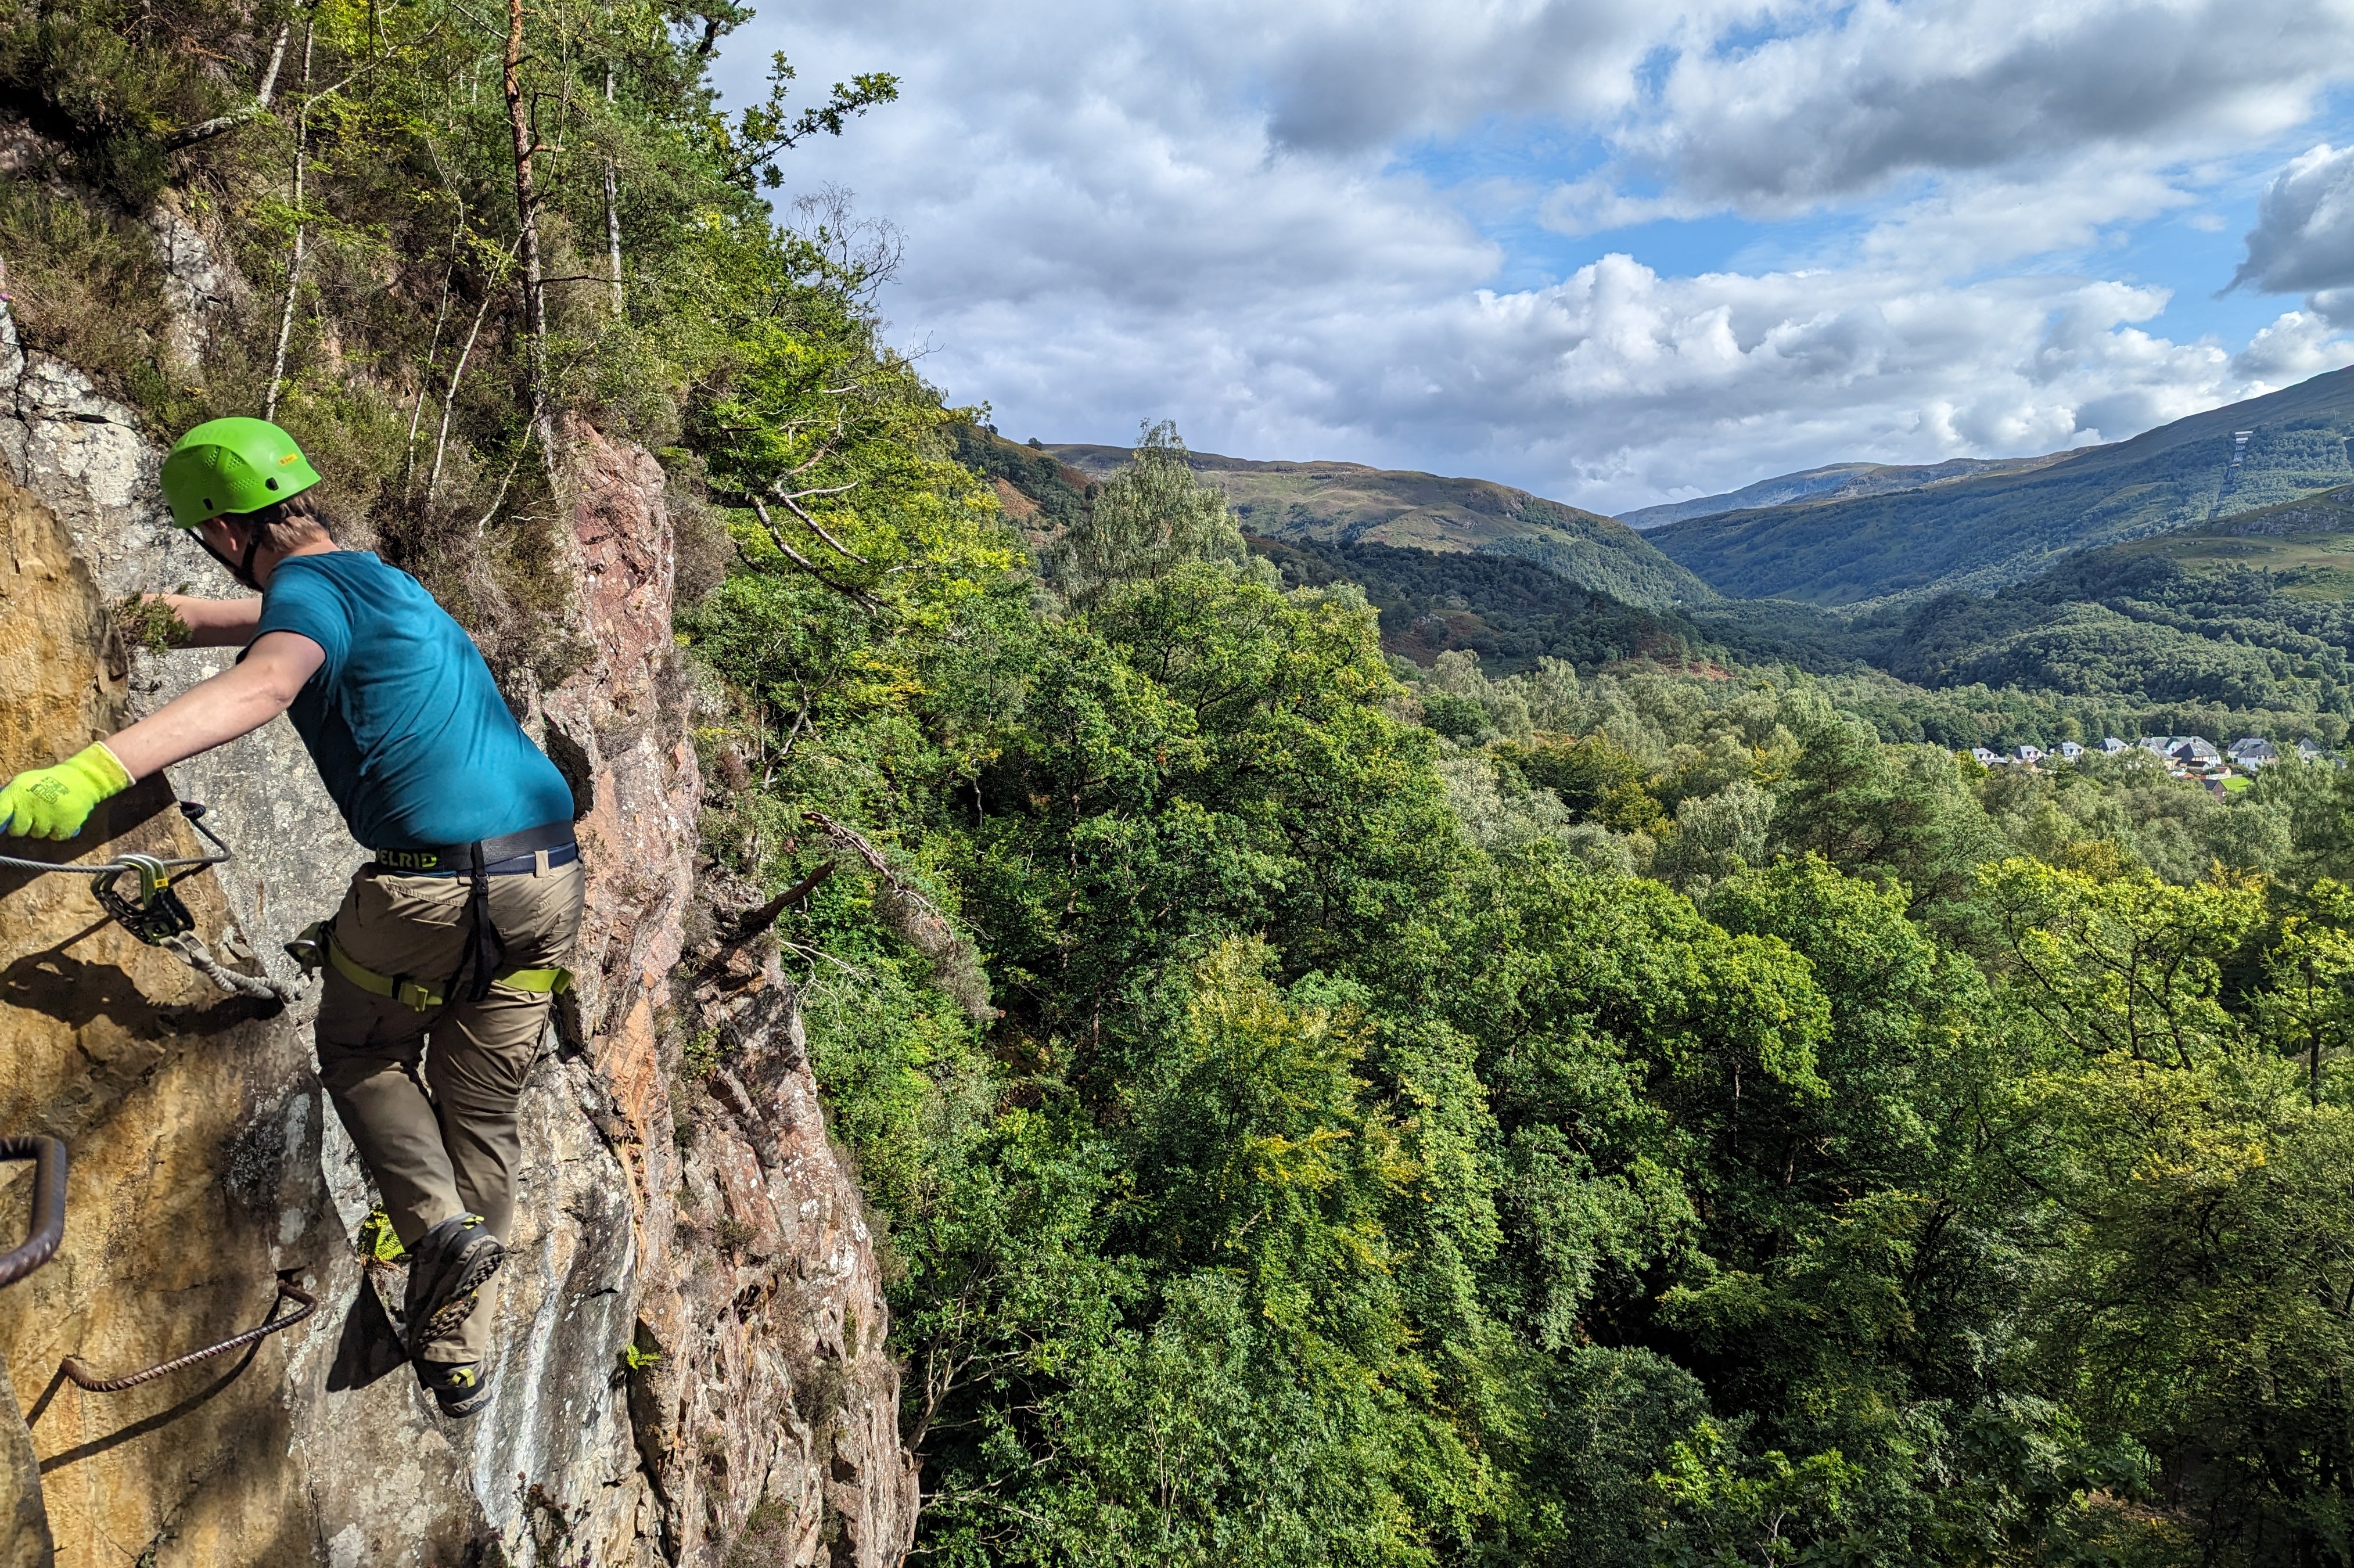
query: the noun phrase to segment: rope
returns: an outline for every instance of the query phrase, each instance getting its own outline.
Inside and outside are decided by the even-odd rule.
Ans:
[[[101,1381],[94,1378],[75,1357],[65,1358],[59,1368],[62,1374],[86,1392],[107,1393],[122,1392],[249,1345],[302,1321],[316,1311],[318,1304],[315,1296],[281,1278],[276,1282],[277,1296],[264,1322],[219,1343],[117,1379]],[[278,1317],[279,1308],[290,1299],[299,1304],[298,1309],[284,1318]]]
[[[207,809],[201,802],[179,802],[179,809],[196,831],[215,846],[218,853],[196,857],[155,857],[150,863],[165,870],[186,874],[229,861],[234,855],[228,846],[201,821]],[[59,873],[109,877],[140,869],[131,859],[94,863],[65,863],[0,854],[0,867],[40,874]]]
[[[179,957],[198,973],[228,993],[292,1005],[299,997],[298,986],[274,979],[252,977],[221,965],[200,938],[189,932],[163,938],[157,945]]]

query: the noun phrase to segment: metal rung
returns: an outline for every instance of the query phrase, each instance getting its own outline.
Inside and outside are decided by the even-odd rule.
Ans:
[[[59,1368],[64,1376],[84,1391],[105,1393],[122,1392],[240,1348],[259,1342],[263,1338],[301,1322],[317,1310],[316,1297],[281,1278],[276,1282],[277,1296],[263,1323],[219,1343],[125,1376],[101,1382],[90,1374],[75,1357],[65,1358]],[[299,1304],[297,1310],[283,1318],[278,1316],[279,1308],[290,1299]]]
[[[67,1157],[65,1144],[51,1137],[29,1136],[0,1139],[0,1161],[34,1160],[36,1165],[28,1234],[25,1242],[0,1257],[0,1287],[17,1282],[48,1262],[60,1245],[65,1219]]]

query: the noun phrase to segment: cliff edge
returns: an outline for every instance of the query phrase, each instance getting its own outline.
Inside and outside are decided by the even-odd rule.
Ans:
[[[374,1197],[312,1074],[308,996],[285,1010],[223,990],[103,919],[83,876],[0,872],[0,1133],[58,1136],[72,1152],[65,1243],[53,1263],[0,1295],[0,1360],[23,1425],[0,1408],[0,1518],[17,1509],[5,1564],[313,1565],[897,1563],[912,1540],[918,1490],[901,1440],[882,1280],[855,1186],[827,1136],[790,983],[753,952],[688,948],[702,781],[688,736],[693,697],[671,632],[673,542],[662,468],[646,453],[575,420],[562,429],[562,577],[579,667],[553,687],[508,694],[573,784],[589,885],[577,991],[550,1033],[523,1105],[525,1149],[489,1409],[462,1425],[441,1419],[408,1373],[353,1238]],[[0,311],[0,772],[65,755],[219,668],[218,652],[125,649],[106,609],[116,595],[218,577],[160,514],[153,476],[160,455],[133,416],[68,366],[24,352]],[[56,859],[196,850],[175,801],[199,799],[239,859],[182,885],[202,938],[235,969],[293,980],[279,944],[333,906],[359,858],[284,720],[120,798]],[[102,1379],[165,1361],[262,1322],[282,1282],[318,1298],[316,1314],[248,1348],[114,1394],[85,1392],[58,1371],[70,1355]],[[731,1067],[705,1084],[680,1077],[676,1042],[701,1029],[727,1033]],[[13,1242],[30,1181],[12,1166],[0,1202]]]

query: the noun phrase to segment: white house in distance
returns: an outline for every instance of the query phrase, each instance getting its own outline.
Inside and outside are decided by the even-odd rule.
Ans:
[[[2084,754],[2085,748],[2080,744],[2072,740],[2062,740],[2057,749],[2060,757],[2064,761],[2073,762],[2080,758]]]
[[[2042,760],[2046,754],[2040,748],[2031,745],[2020,745],[2014,749],[2013,760],[2021,765],[2031,766]]]
[[[2252,769],[2277,762],[2280,758],[2278,751],[2270,741],[2261,737],[2249,736],[2234,741],[2228,748],[2228,756],[2234,764]]]
[[[2144,736],[2137,743],[2140,747],[2178,765],[2189,768],[2221,766],[2222,755],[2211,742],[2200,736]]]
[[[1971,747],[1970,754],[1973,759],[1983,767],[1991,768],[2001,764],[2003,759],[1999,755],[1983,746]]]
[[[2110,736],[2104,739],[2101,744],[2101,749],[2105,755],[2115,756],[2132,748],[2128,743],[2119,737]]]
[[[2296,749],[2300,760],[2309,763],[2320,760],[2327,755],[2327,751],[2310,736],[2305,736],[2296,741]]]

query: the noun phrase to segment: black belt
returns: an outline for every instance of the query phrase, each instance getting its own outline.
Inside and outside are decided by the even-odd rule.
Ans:
[[[483,874],[513,874],[536,870],[541,852],[546,852],[546,863],[552,867],[574,863],[578,853],[571,821],[546,824],[465,845],[377,849],[373,852],[375,866],[384,871],[410,875],[457,875],[472,874],[476,849],[482,853]]]

